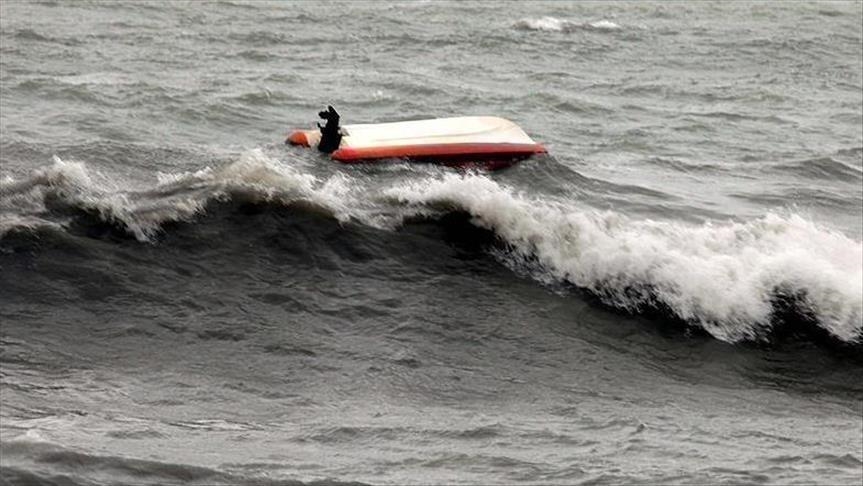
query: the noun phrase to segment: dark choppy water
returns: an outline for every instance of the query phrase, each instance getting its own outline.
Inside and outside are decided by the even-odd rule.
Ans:
[[[105,484],[354,482],[383,483],[793,483],[860,484],[863,479],[863,395],[861,343],[863,288],[863,6],[859,3],[404,3],[34,3],[0,2],[0,424],[2,480],[11,483]],[[495,174],[455,172],[430,165],[343,166],[281,143],[288,128],[309,126],[323,104],[334,103],[347,123],[491,113],[513,119],[549,148],[550,155]]]

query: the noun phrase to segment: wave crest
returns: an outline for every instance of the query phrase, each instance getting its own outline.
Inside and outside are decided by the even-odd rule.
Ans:
[[[591,22],[579,22],[548,16],[532,19],[529,18],[522,19],[514,23],[513,27],[518,30],[535,31],[544,31],[569,33],[579,31],[613,31],[620,30],[621,26],[608,20],[602,20]]]
[[[634,221],[620,214],[535,199],[501,186],[483,175],[450,176],[431,182],[423,181],[387,190],[386,195],[399,203],[413,206],[420,212],[439,207],[470,212],[476,225],[492,230],[513,248],[511,258],[536,260],[546,279],[567,282],[595,293],[608,304],[634,312],[661,305],[681,319],[700,326],[716,338],[731,342],[760,339],[769,333],[777,299],[793,298],[832,336],[846,342],[859,342],[863,328],[863,252],[861,244],[795,215],[785,216],[774,214],[749,222],[690,226],[678,222]]]
[[[119,227],[141,241],[151,241],[166,223],[194,220],[211,202],[226,201],[298,205],[342,222],[352,221],[382,229],[392,229],[415,218],[460,212],[469,213],[474,225],[492,231],[508,248],[500,256],[510,266],[524,268],[526,263],[540,281],[571,284],[599,296],[606,304],[635,313],[658,309],[705,330],[715,337],[729,342],[768,339],[779,316],[791,305],[793,314],[809,318],[834,338],[847,343],[860,343],[863,330],[863,251],[861,243],[796,215],[769,214],[757,220],[694,225],[676,221],[635,220],[617,212],[593,209],[570,199],[556,199],[517,191],[481,174],[428,174],[380,188],[339,171],[325,179],[303,172],[299,165],[285,164],[254,149],[227,166],[158,176],[158,182],[149,188],[132,190],[88,169],[84,164],[56,159],[53,166],[36,171],[27,179],[0,181],[0,237],[12,229],[63,228],[84,214]]]
[[[267,157],[258,149],[243,155],[238,161],[218,169],[207,167],[198,171],[158,175],[158,184],[142,191],[121,186],[100,174],[89,171],[84,163],[63,160],[55,156],[51,167],[34,171],[30,177],[19,181],[8,179],[0,184],[0,236],[17,229],[45,226],[58,227],[69,220],[58,220],[58,216],[79,211],[93,214],[103,221],[119,225],[140,241],[150,241],[165,223],[189,221],[203,211],[209,202],[234,198],[252,201],[277,201],[287,204],[298,202],[318,207],[341,221],[351,219],[353,206],[345,204],[346,195],[350,188],[343,177],[338,175],[324,181]]]

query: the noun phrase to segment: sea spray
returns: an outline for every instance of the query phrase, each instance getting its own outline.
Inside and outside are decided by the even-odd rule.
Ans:
[[[55,159],[53,166],[36,171],[26,180],[7,179],[0,186],[0,231],[62,225],[66,221],[56,215],[58,205],[95,214],[106,223],[119,225],[140,241],[152,241],[166,222],[192,221],[212,202],[228,200],[303,206],[344,223],[352,222],[392,231],[409,218],[464,211],[472,216],[474,224],[492,231],[512,249],[501,259],[508,264],[528,259],[538,264],[538,280],[564,282],[591,291],[608,304],[635,313],[660,305],[681,319],[703,328],[715,337],[729,342],[761,338],[770,332],[777,299],[791,299],[831,335],[844,342],[860,341],[863,310],[863,248],[860,243],[795,214],[770,214],[745,222],[709,222],[698,226],[676,221],[636,220],[614,211],[598,210],[573,200],[555,199],[516,191],[482,174],[421,175],[415,179],[371,191],[360,179],[338,172],[324,179],[253,149],[223,167],[160,175],[154,187],[133,190],[90,173],[83,163]]]
[[[796,215],[782,216],[773,213],[749,222],[709,223],[699,226],[676,222],[634,220],[612,211],[601,211],[572,203],[548,202],[516,192],[482,175],[449,175],[436,180],[414,182],[387,190],[386,195],[399,203],[423,208],[429,206],[469,212],[477,225],[493,230],[521,256],[532,256],[551,277],[596,292],[608,304],[634,311],[656,302],[669,308],[677,317],[700,326],[717,338],[731,342],[757,338],[769,331],[774,297],[785,295],[799,296],[824,328],[835,337],[846,342],[860,341],[863,303],[863,245]]]
[[[165,223],[191,220],[203,211],[209,202],[236,198],[252,202],[302,203],[318,207],[341,221],[349,221],[358,205],[345,203],[352,188],[343,175],[338,174],[322,180],[265,155],[259,149],[245,152],[236,162],[215,169],[208,167],[195,171],[175,173],[158,173],[155,186],[142,188],[110,180],[98,174],[94,176],[84,162],[68,162],[56,157],[52,166],[34,171],[28,178],[22,180],[8,179],[0,184],[0,236],[11,230],[38,226],[37,221],[50,225],[57,225],[55,210],[60,207],[94,213],[105,222],[119,225],[140,241],[151,241]]]
[[[611,21],[604,19],[591,22],[581,22],[548,16],[537,18],[527,18],[519,20],[513,24],[513,28],[518,30],[535,31],[544,31],[569,33],[581,30],[586,31],[616,31],[621,29],[621,26]]]

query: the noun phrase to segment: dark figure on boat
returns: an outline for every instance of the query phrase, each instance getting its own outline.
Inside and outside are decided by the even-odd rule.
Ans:
[[[341,141],[342,136],[340,132],[339,125],[340,116],[332,106],[328,106],[326,111],[319,112],[319,117],[326,120],[326,125],[317,124],[321,131],[322,136],[318,145],[318,149],[322,152],[327,153],[331,153],[338,149]]]

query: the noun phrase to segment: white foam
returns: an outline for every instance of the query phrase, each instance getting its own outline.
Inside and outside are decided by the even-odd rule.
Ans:
[[[599,211],[566,203],[555,203],[534,199],[501,186],[485,176],[473,175],[464,176],[448,175],[442,178],[413,183],[385,191],[387,196],[400,203],[415,207],[417,213],[432,207],[469,211],[478,225],[490,229],[513,246],[516,256],[535,258],[549,277],[597,292],[613,305],[636,311],[654,299],[682,318],[700,325],[717,338],[732,341],[760,336],[770,324],[771,300],[780,291],[801,295],[827,331],[845,342],[860,339],[863,316],[863,245],[837,232],[830,231],[800,217],[771,214],[755,221],[694,226],[676,222],[633,220],[615,212]]]
[[[548,16],[538,18],[527,18],[519,20],[513,24],[514,29],[527,30],[557,32],[573,32],[579,30],[587,30],[610,31],[621,29],[621,26],[611,21],[605,19],[591,22],[580,22]]]
[[[379,228],[392,228],[411,216],[456,210],[470,212],[477,225],[488,228],[513,247],[507,259],[536,262],[542,279],[570,283],[598,293],[610,304],[634,311],[659,302],[681,318],[696,323],[721,340],[733,341],[761,336],[771,324],[772,302],[778,292],[800,297],[826,330],[843,341],[860,340],[863,329],[863,245],[838,232],[831,231],[797,215],[769,214],[757,220],[694,225],[675,222],[631,219],[619,213],[580,206],[576,201],[556,201],[515,191],[483,175],[430,172],[415,172],[413,182],[373,191],[360,180],[339,173],[322,180],[253,149],[228,166],[158,176],[158,183],[145,190],[126,188],[87,170],[86,164],[55,159],[54,164],[19,181],[7,177],[0,185],[0,236],[11,228],[57,225],[45,203],[49,199],[98,213],[106,221],[117,221],[139,240],[149,241],[166,222],[192,220],[210,201],[240,197],[256,201],[311,205],[342,221],[356,220]]]
[[[45,229],[49,229],[61,230],[62,226],[54,222],[33,216],[20,216],[0,213],[0,238],[12,230],[29,229],[27,230]]]
[[[541,17],[543,18],[531,19],[522,19],[515,23],[514,26],[521,29],[528,30],[553,31],[563,31],[569,24],[569,22],[564,20],[553,17]]]
[[[354,198],[348,194],[357,189],[340,174],[322,181],[291,166],[264,155],[261,150],[253,150],[244,154],[234,163],[215,169],[207,167],[197,171],[172,174],[161,173],[157,175],[158,183],[153,187],[143,190],[117,184],[98,174],[92,174],[84,163],[65,161],[55,156],[53,166],[33,172],[30,177],[20,181],[9,178],[0,184],[0,236],[14,228],[32,228],[48,221],[39,217],[48,211],[45,205],[46,199],[56,199],[72,207],[94,211],[106,222],[117,222],[138,239],[144,241],[152,239],[165,222],[189,221],[202,212],[210,201],[224,199],[240,194],[249,199],[265,202],[276,201],[288,204],[300,201],[320,207],[342,221],[357,217],[364,205],[349,203]]]
[[[57,227],[58,224],[40,216],[45,210],[45,189],[51,187],[63,188],[67,192],[79,192],[95,185],[83,163],[73,162],[66,162],[55,156],[53,165],[46,168],[35,170],[27,179],[17,180],[7,175],[0,184],[0,237],[14,229],[19,228],[35,229],[42,227]]]
[[[621,26],[613,22],[606,20],[599,20],[599,21],[588,23],[587,25],[595,29],[600,30],[617,30],[621,28]]]

